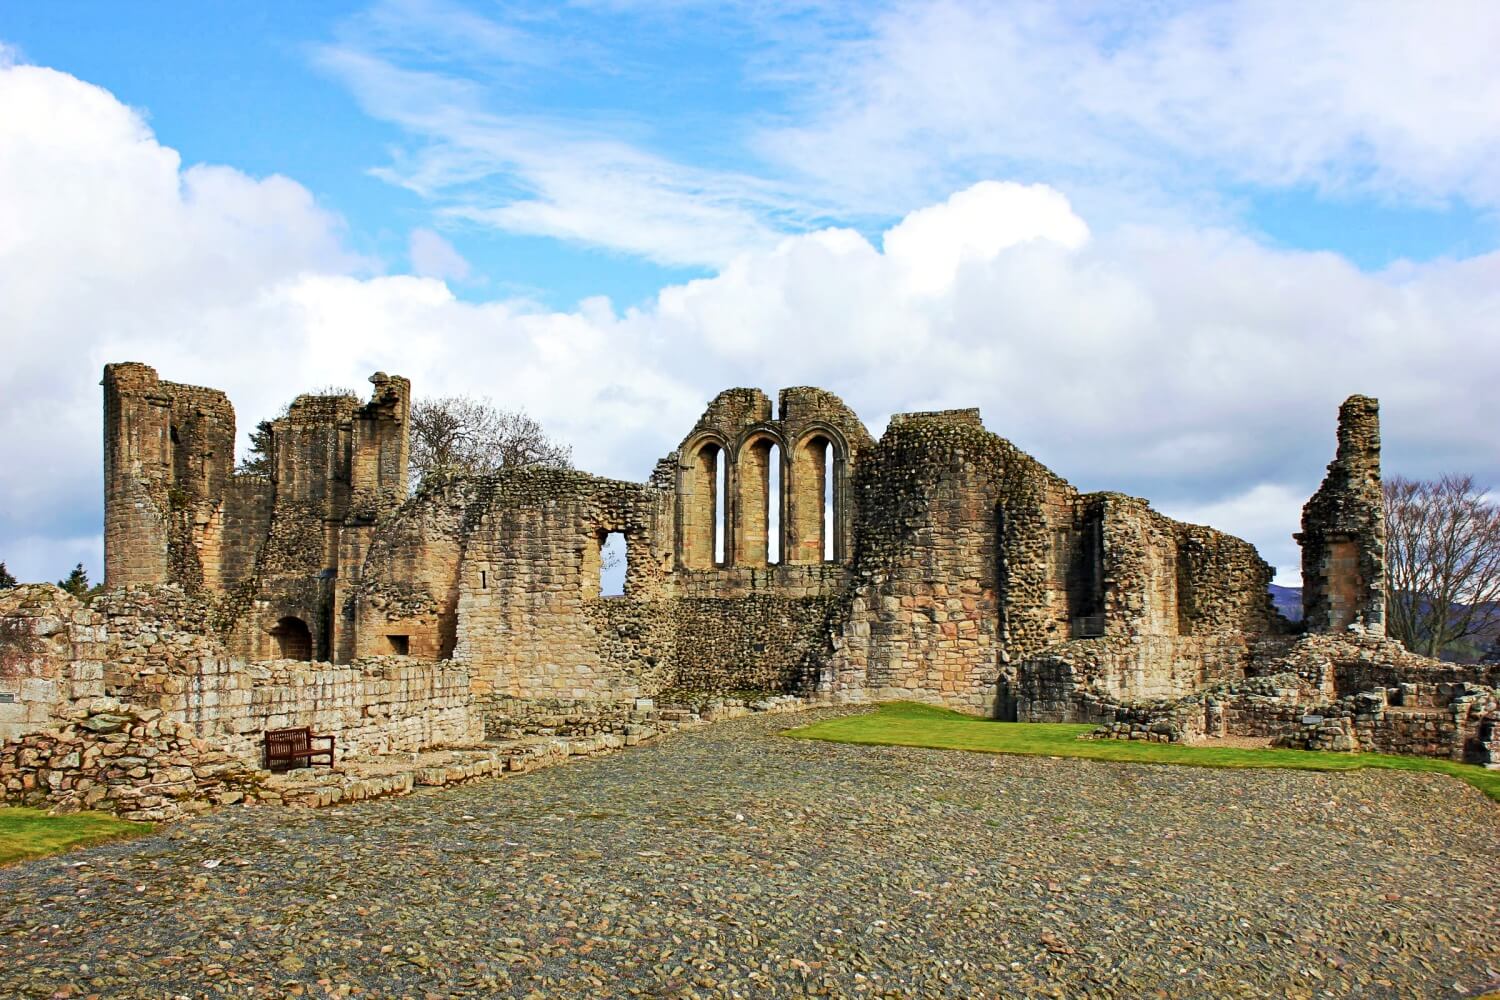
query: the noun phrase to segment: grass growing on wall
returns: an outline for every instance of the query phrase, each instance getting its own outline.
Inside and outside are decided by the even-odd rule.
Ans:
[[[0,865],[55,854],[72,848],[143,835],[153,829],[151,824],[126,821],[104,814],[89,812],[52,816],[41,810],[19,807],[0,807]]]
[[[885,745],[1132,762],[1231,768],[1284,768],[1324,771],[1346,771],[1366,768],[1438,772],[1462,779],[1500,803],[1500,772],[1442,759],[1374,753],[1336,753],[1281,749],[1254,749],[1112,740],[1081,740],[1077,737],[1094,729],[1093,725],[999,722],[918,703],[898,702],[879,705],[871,712],[830,719],[786,732],[788,737],[854,744]]]

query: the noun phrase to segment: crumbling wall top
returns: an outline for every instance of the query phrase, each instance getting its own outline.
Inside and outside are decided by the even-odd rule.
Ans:
[[[963,408],[937,411],[917,411],[893,414],[890,419],[889,426],[899,426],[912,421],[937,421],[949,424],[984,428],[979,408]]]

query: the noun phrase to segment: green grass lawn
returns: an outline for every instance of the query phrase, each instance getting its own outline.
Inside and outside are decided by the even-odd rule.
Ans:
[[[18,807],[0,808],[0,865],[62,852],[71,848],[142,835],[154,829],[151,824],[126,821],[101,813],[83,812],[68,815],[50,816],[41,810]]]
[[[788,737],[855,744],[904,746],[1145,763],[1234,768],[1288,768],[1325,771],[1342,771],[1366,768],[1438,772],[1462,779],[1500,802],[1500,773],[1472,765],[1431,758],[1369,753],[1334,753],[1276,749],[1253,749],[1111,740],[1079,740],[1078,736],[1095,728],[1086,724],[1017,723],[999,722],[918,703],[901,702],[878,705],[872,712],[830,719],[785,732]]]

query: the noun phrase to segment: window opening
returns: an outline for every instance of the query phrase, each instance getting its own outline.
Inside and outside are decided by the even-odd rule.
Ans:
[[[767,560],[769,564],[777,564],[781,563],[781,536],[782,484],[781,473],[782,459],[780,446],[773,443],[769,448],[767,503]]]
[[[623,596],[625,592],[625,581],[628,564],[628,545],[625,535],[620,532],[609,532],[600,546],[600,596],[605,597],[616,597]]]
[[[725,454],[723,449],[716,449],[715,461],[716,465],[713,494],[714,502],[714,562],[718,565],[725,564],[725,513],[726,479],[727,475]]]
[[[834,472],[834,450],[831,443],[824,442],[823,521],[823,561],[831,562],[835,559],[834,534],[834,489],[835,485]]]
[[[287,616],[280,619],[270,632],[276,644],[278,658],[308,661],[312,660],[312,640],[309,628],[305,621],[295,616]]]

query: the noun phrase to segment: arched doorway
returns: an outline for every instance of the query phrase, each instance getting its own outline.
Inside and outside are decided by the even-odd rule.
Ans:
[[[308,625],[300,618],[293,616],[287,616],[280,619],[274,627],[270,630],[270,634],[275,642],[278,658],[308,661],[312,660],[312,639]]]

